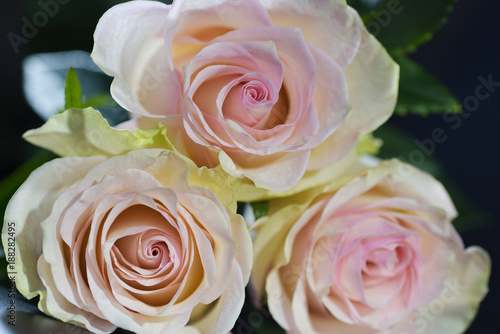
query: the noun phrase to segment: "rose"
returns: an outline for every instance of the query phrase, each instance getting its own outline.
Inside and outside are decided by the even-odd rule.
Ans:
[[[254,265],[252,280],[259,296],[263,294],[264,286],[267,293],[267,302],[272,315],[281,326],[293,333],[382,333],[386,334],[429,333],[434,334],[463,332],[474,316],[478,305],[486,292],[491,260],[485,251],[477,247],[464,248],[462,241],[450,222],[456,215],[455,209],[443,186],[430,176],[396,160],[391,160],[352,176],[348,176],[334,184],[298,195],[294,199],[277,200],[271,203],[269,216],[257,222],[258,232],[254,245]]]
[[[291,188],[306,172],[334,164],[352,150],[360,134],[371,132],[391,115],[396,101],[398,74],[398,67],[379,43],[366,30],[358,14],[343,1],[319,0],[298,1],[270,0],[208,0],[204,1],[176,1],[170,6],[155,2],[134,1],[112,7],[100,20],[95,31],[92,58],[106,73],[115,77],[110,91],[119,104],[141,118],[120,126],[129,129],[154,127],[159,121],[168,126],[167,134],[178,150],[200,165],[212,167],[219,166],[233,177],[250,179],[259,187],[280,191]]]
[[[47,163],[33,172],[13,197],[7,208],[5,221],[15,223],[15,259],[17,288],[28,299],[40,294],[39,308],[48,315],[86,328],[96,333],[111,332],[118,326],[138,333],[207,333],[226,333],[232,328],[244,302],[244,288],[248,280],[251,266],[251,241],[243,217],[234,213],[236,203],[227,181],[219,170],[199,169],[191,162],[171,151],[153,149],[132,151],[128,154],[107,159],[102,156],[62,158]],[[7,222],[1,235],[7,253],[9,231]]]

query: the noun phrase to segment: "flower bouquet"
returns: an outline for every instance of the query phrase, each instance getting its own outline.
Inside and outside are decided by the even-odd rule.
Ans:
[[[6,208],[2,234],[9,284],[26,298],[36,300],[40,312],[94,333],[129,331],[136,333],[385,333],[462,333],[467,329],[488,289],[490,258],[480,246],[465,247],[453,223],[458,213],[444,186],[431,175],[399,159],[381,159],[378,155],[383,143],[374,132],[394,114],[458,113],[461,105],[439,82],[406,56],[437,30],[453,1],[439,1],[422,24],[423,4],[409,1],[277,0],[176,0],[170,4],[154,1],[134,1],[117,4],[102,15],[95,29],[91,61],[111,79],[110,99],[82,99],[83,77],[76,61],[65,77],[64,108],[52,114],[45,124],[24,134],[25,140],[56,155],[45,154],[14,194]],[[446,135],[433,130],[433,141],[419,143],[428,151]],[[43,5],[51,10],[64,4],[55,0]],[[19,47],[24,41],[10,34],[11,45]],[[108,102],[117,103],[111,114],[104,111]]]

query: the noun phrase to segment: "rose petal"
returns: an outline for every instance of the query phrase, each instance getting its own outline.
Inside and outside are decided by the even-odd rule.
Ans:
[[[44,285],[47,289],[40,294],[39,308],[44,312],[65,322],[72,322],[84,327],[95,333],[111,333],[118,327],[107,321],[98,317],[94,314],[85,311],[80,308],[75,306],[66,300],[59,292],[54,283],[54,280],[51,274],[49,266],[42,255],[38,261],[38,269]]]
[[[257,156],[246,155],[246,162],[249,163],[248,167],[243,165],[236,165],[232,158],[222,150],[219,154],[219,158],[222,168],[229,174],[236,177],[241,177],[245,176],[252,180],[257,187],[262,187],[277,191],[287,190],[297,183],[304,173],[309,155],[311,151],[306,151],[288,152],[284,154],[277,153],[273,155],[263,157]],[[234,159],[239,162],[244,161],[242,156],[241,159]],[[267,164],[263,163],[258,164],[259,160],[267,162]]]
[[[165,38],[167,49],[167,54],[172,54],[171,68],[176,68],[180,71],[206,44],[210,40],[229,31],[239,28],[258,26],[271,26],[272,24],[265,9],[258,0],[248,0],[235,4],[230,0],[216,0],[214,1],[176,1],[173,5],[172,11],[167,17],[165,33]]]
[[[358,14],[354,11],[345,10],[347,6],[345,0],[335,1],[324,0],[308,1],[262,0],[263,5],[268,9],[271,18],[274,24],[281,26],[299,27],[303,32],[305,37],[308,42],[322,49],[339,64],[343,68],[351,63],[358,50],[361,38],[360,33],[360,29],[364,25],[357,20]]]
[[[94,36],[94,48],[91,56],[96,64],[107,74],[115,77],[112,84],[111,91],[113,97],[123,108],[142,115],[152,117],[163,117],[167,114],[175,114],[177,110],[177,102],[180,92],[176,72],[162,60],[167,58],[163,33],[165,22],[170,11],[170,6],[157,2],[135,1],[114,6],[103,15],[98,24]],[[115,38],[118,34],[122,38]]]
[[[381,44],[377,41],[375,37],[368,33],[361,20],[355,11],[350,8],[350,11],[357,22],[356,25],[361,27],[361,43],[356,56],[351,63],[345,70],[348,86],[349,95],[352,108],[351,115],[346,122],[349,128],[358,130],[361,133],[367,133],[376,129],[388,119],[392,114],[396,103],[398,90],[399,66],[395,63]]]
[[[39,291],[43,290],[43,285],[38,277],[36,268],[38,259],[42,253],[42,229],[40,225],[41,221],[49,216],[54,202],[59,195],[67,188],[73,186],[86,172],[105,159],[101,157],[95,157],[81,158],[74,157],[70,158],[55,159],[45,164],[34,171],[12,197],[6,209],[5,216],[5,222],[2,233],[2,241],[5,246],[9,244],[8,223],[15,222],[16,256],[16,265],[18,269],[16,277],[16,288],[27,298],[33,298]]]

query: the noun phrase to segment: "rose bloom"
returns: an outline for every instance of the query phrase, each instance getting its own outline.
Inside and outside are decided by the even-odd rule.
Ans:
[[[204,168],[200,169],[174,152],[153,149],[133,151],[128,154],[107,159],[99,156],[54,159],[34,171],[13,197],[7,208],[5,221],[15,223],[16,252],[15,259],[17,288],[28,299],[40,295],[39,308],[45,313],[63,321],[85,327],[95,333],[108,333],[119,327],[138,333],[227,333],[235,323],[244,302],[244,288],[248,280],[251,267],[252,243],[243,218],[235,213],[234,196],[221,172]],[[1,237],[7,254],[9,229],[6,222]]]
[[[271,215],[257,222],[258,235],[254,245],[254,265],[252,280],[259,296],[267,291],[267,303],[274,319],[290,333],[357,333],[412,334],[421,333],[444,334],[462,333],[474,317],[479,303],[486,294],[491,261],[485,251],[477,247],[465,248],[451,221],[457,213],[443,186],[430,176],[408,165],[392,159],[321,189],[301,194],[292,199],[278,200],[271,204]]]
[[[220,167],[227,173],[263,188],[280,191],[292,188],[307,171],[314,171],[338,162],[354,147],[360,135],[373,131],[392,115],[396,100],[399,69],[377,40],[369,34],[357,12],[341,0],[192,0],[188,1],[174,1],[172,5],[149,1],[135,1],[117,5],[104,14],[98,24],[94,35],[95,43],[91,57],[103,71],[114,77],[110,92],[117,102],[132,113],[135,118],[120,128],[151,128],[161,121],[169,130],[167,134],[179,152],[187,156],[200,166]]]

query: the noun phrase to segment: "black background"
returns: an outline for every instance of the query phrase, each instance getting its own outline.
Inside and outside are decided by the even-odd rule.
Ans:
[[[439,127],[445,130],[447,140],[437,146],[432,158],[442,162],[449,179],[458,184],[461,191],[487,214],[486,223],[477,228],[462,233],[465,245],[480,245],[490,253],[493,261],[493,269],[490,285],[490,292],[482,304],[478,316],[467,333],[498,333],[500,289],[496,284],[500,279],[500,273],[497,265],[500,261],[500,183],[498,159],[500,152],[500,86],[488,99],[480,101],[479,107],[463,120],[461,126],[454,130],[440,115],[425,117],[408,116],[403,118],[395,116],[390,122],[401,127],[415,139],[422,140],[431,136],[432,129]],[[90,51],[93,43],[92,34],[98,19],[107,8],[121,1],[105,0],[70,0],[67,4],[61,5],[57,14],[26,44],[19,44],[19,52],[15,53],[7,37],[8,32],[20,34],[24,17],[30,19],[40,8],[36,1],[3,1],[0,11],[0,35],[1,43],[0,66],[1,71],[0,90],[0,157],[1,161],[0,174],[6,176],[33,154],[35,149],[21,139],[22,133],[43,123],[24,101],[22,90],[21,61],[28,54],[43,52],[63,51],[75,49]],[[479,75],[487,79],[490,74],[494,82],[500,82],[500,2],[493,0],[459,0],[449,18],[449,22],[429,42],[422,46],[411,56],[448,86],[462,103],[469,95],[474,97]]]

